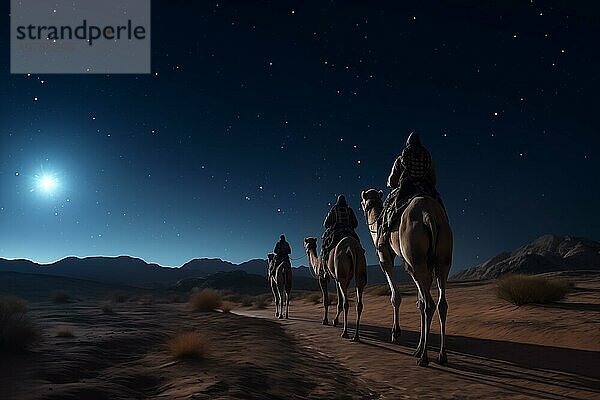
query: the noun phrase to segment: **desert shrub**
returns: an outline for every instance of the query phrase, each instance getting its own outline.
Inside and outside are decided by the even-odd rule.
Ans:
[[[236,293],[228,293],[222,296],[222,298],[223,301],[229,301],[235,303],[240,303],[244,297],[243,295]]]
[[[307,298],[308,301],[314,303],[312,304],[317,304],[321,302],[321,295],[317,293],[310,294]]]
[[[253,307],[256,309],[264,309],[270,304],[272,299],[269,295],[259,295],[261,296],[256,296],[253,301]]]
[[[52,301],[56,303],[67,303],[71,301],[71,297],[68,293],[63,290],[58,290],[53,293],[52,297]]]
[[[541,276],[534,276],[519,274],[509,275],[498,279],[496,288],[498,297],[519,306],[526,304],[542,304],[555,302],[564,299],[567,294],[573,287],[572,283],[564,279],[558,278],[552,278]]]
[[[229,301],[222,301],[220,308],[223,313],[230,313],[232,309],[233,311],[234,305],[235,304]]]
[[[190,308],[194,311],[213,311],[217,309],[221,306],[222,301],[220,292],[216,290],[212,289],[204,289],[199,291],[197,290],[194,291],[190,298],[189,303]]]
[[[64,328],[60,328],[56,333],[56,337],[63,338],[71,338],[75,337],[75,335],[72,329],[73,328],[67,327],[62,327]]]
[[[168,342],[168,347],[172,355],[176,358],[185,359],[202,359],[206,357],[209,349],[209,340],[199,333],[197,332],[190,331],[188,332],[184,332],[177,335]]]
[[[27,348],[40,338],[40,332],[28,315],[28,310],[27,303],[22,299],[12,296],[0,296],[0,349],[5,350],[19,351]]]
[[[253,305],[253,298],[250,296],[245,296],[241,299],[240,304],[245,307],[249,307]]]

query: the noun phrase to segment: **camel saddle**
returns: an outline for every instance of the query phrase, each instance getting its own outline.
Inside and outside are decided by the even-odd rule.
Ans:
[[[410,202],[417,197],[428,197],[435,200],[445,209],[439,193],[434,188],[421,186],[422,185],[413,185],[412,190],[408,193],[402,186],[393,190],[386,199],[383,205],[383,209],[380,217],[381,221],[380,226],[382,230],[388,232],[399,229],[400,222],[402,214]]]
[[[360,242],[360,239],[355,231],[351,228],[347,226],[345,226],[338,228],[332,228],[326,229],[322,237],[321,255],[320,259],[322,260],[322,269],[325,276],[325,278],[328,273],[327,266],[327,262],[330,253],[341,240],[346,237],[352,237]]]
[[[278,254],[280,255],[275,255],[274,258],[273,263],[269,265],[269,274],[272,275],[274,274],[277,267],[283,263],[287,262],[287,265],[288,269],[291,269],[291,261],[289,255],[283,254]]]

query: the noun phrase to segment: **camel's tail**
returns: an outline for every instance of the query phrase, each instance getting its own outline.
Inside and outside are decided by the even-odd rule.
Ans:
[[[293,275],[291,264],[287,266],[286,271],[286,286],[285,286],[289,292],[291,292],[292,284],[292,273]]]
[[[292,264],[285,262],[280,265],[280,268],[282,268],[283,286],[284,290],[287,292],[291,291],[292,283],[292,270],[291,265]]]
[[[366,283],[367,278],[365,273],[366,271],[366,260],[363,265],[358,265],[365,260],[364,257],[364,250],[360,245],[357,249],[352,250],[349,246],[346,250],[347,255],[348,255],[352,262],[353,271],[356,287],[363,287]]]
[[[358,271],[357,264],[357,258],[355,252],[349,247],[346,248],[346,253],[350,259],[353,270],[354,271],[352,271],[356,278],[357,269]]]
[[[438,228],[437,224],[435,220],[431,214],[425,211],[423,214],[423,222],[428,229],[430,234],[430,243],[428,255],[428,264],[431,269],[432,265],[435,272],[435,267],[432,262],[435,258],[437,248],[438,234]]]

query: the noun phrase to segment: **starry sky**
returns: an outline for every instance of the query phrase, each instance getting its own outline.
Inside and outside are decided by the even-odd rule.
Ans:
[[[417,131],[436,163],[439,191],[444,199],[455,236],[454,271],[472,266],[503,250],[511,250],[545,233],[568,234],[600,240],[598,139],[599,81],[598,28],[592,2],[509,1],[505,2],[443,1],[403,2],[277,1],[152,1],[152,75],[11,75],[9,68],[9,4],[3,2],[0,75],[0,257],[50,262],[69,255],[131,255],[172,267],[197,257],[218,257],[235,262],[266,257],[281,233],[286,233],[295,258],[303,256],[302,237],[321,235],[323,218],[339,193],[345,194],[360,220],[359,232],[370,263],[377,262],[360,207],[360,191],[369,188],[384,189],[388,172],[411,130]]]

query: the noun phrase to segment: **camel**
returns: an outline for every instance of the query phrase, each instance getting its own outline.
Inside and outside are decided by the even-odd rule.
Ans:
[[[352,340],[356,342],[360,342],[359,330],[361,314],[363,309],[363,291],[367,281],[367,274],[365,253],[359,241],[352,237],[345,237],[330,251],[326,272],[323,268],[322,259],[316,254],[317,238],[309,237],[304,239],[306,253],[314,272],[318,276],[323,296],[324,315],[323,324],[328,325],[328,310],[329,302],[327,286],[330,276],[335,279],[338,300],[337,311],[333,324],[336,327],[343,307],[344,315],[342,338],[348,338],[348,314],[349,308],[348,287],[354,277],[356,288],[356,309],[357,313],[356,322],[356,330]]]
[[[390,242],[386,249],[377,251],[381,267],[386,276],[391,292],[391,301],[394,311],[392,334],[392,342],[397,342],[400,335],[400,329],[398,316],[401,297],[392,274],[395,255],[401,256],[404,260],[405,269],[410,275],[418,288],[418,298],[417,305],[421,315],[421,323],[419,344],[414,354],[418,358],[417,365],[427,366],[429,362],[427,354],[428,338],[432,319],[436,309],[436,305],[430,291],[434,277],[438,283],[439,299],[437,305],[441,329],[441,342],[438,363],[442,365],[447,363],[445,336],[446,320],[448,305],[445,294],[447,281],[452,259],[453,243],[452,232],[445,211],[439,203],[430,197],[418,196],[411,200],[401,216],[399,228],[391,232]],[[383,209],[382,191],[370,189],[361,193],[361,204],[375,247],[377,247],[377,233],[380,221],[379,217]]]
[[[292,283],[292,273],[290,261],[282,261],[279,265],[275,265],[275,253],[268,253],[268,269],[267,274],[274,297],[276,307],[275,316],[276,318],[283,319],[283,309],[285,305],[285,319],[288,319],[289,315],[289,305]]]

